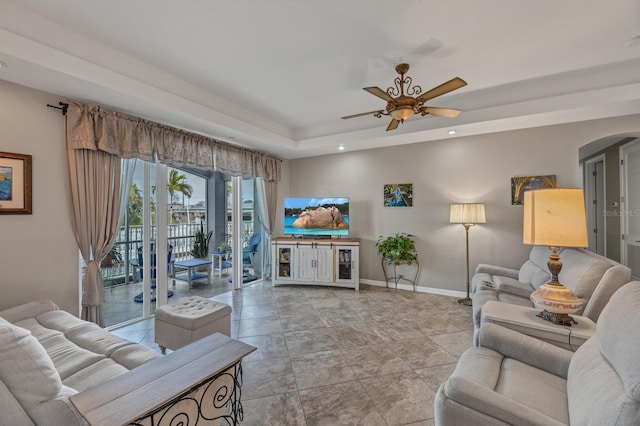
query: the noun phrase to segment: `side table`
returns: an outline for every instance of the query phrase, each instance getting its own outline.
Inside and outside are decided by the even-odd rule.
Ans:
[[[211,259],[213,263],[213,268],[214,272],[217,272],[217,277],[222,277],[222,271],[230,267],[230,263],[225,260],[226,256],[230,254],[230,252],[222,250],[210,251]]]
[[[500,325],[569,350],[574,351],[596,333],[596,324],[589,318],[576,315],[571,315],[577,323],[569,327],[552,323],[536,316],[540,312],[539,308],[528,307],[493,301],[489,301],[482,307],[481,318],[481,325],[485,323],[495,323]]]
[[[211,284],[210,278],[212,261],[201,259],[188,259],[174,262],[174,267],[188,270],[186,274],[175,274],[173,277],[173,283],[175,286],[175,280],[188,281],[188,288],[192,288],[192,282],[199,279],[207,278],[207,283]],[[201,267],[207,267],[207,273],[200,273],[195,271],[195,269]]]

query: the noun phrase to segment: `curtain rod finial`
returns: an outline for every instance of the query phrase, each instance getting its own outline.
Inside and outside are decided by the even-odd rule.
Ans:
[[[68,103],[60,102],[57,104],[60,106],[56,106],[48,104],[45,106],[52,108],[60,110],[63,116],[66,115],[68,108],[69,104]]]

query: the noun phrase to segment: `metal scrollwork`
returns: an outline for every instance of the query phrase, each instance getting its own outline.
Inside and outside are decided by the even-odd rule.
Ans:
[[[197,385],[131,424],[137,426],[160,426],[219,425],[224,424],[229,425],[238,425],[243,419],[243,411],[241,401],[242,371],[241,362]]]
[[[421,86],[417,85],[412,86],[412,78],[403,74],[401,76],[394,79],[394,83],[395,87],[389,87],[386,93],[393,97],[403,96],[407,95],[410,96],[414,96],[419,95],[422,91]]]

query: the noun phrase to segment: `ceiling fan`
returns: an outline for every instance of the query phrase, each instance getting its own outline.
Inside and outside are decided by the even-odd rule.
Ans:
[[[412,85],[412,78],[406,75],[410,67],[409,64],[403,63],[395,67],[396,72],[401,75],[394,80],[395,87],[389,87],[386,92],[378,87],[365,87],[364,90],[388,102],[385,109],[341,117],[343,120],[371,114],[375,117],[379,118],[384,115],[393,117],[386,130],[388,131],[396,129],[398,125],[416,114],[424,116],[429,114],[442,117],[455,118],[462,110],[446,108],[432,107],[424,105],[427,101],[462,87],[467,84],[463,79],[456,77],[426,92],[422,92],[422,86]]]

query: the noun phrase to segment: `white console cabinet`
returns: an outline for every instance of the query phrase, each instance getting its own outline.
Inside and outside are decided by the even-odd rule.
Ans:
[[[359,289],[359,250],[360,240],[352,238],[328,239],[307,239],[282,237],[273,239],[272,244],[273,265],[272,278],[274,285],[286,284],[319,285],[324,285]]]

